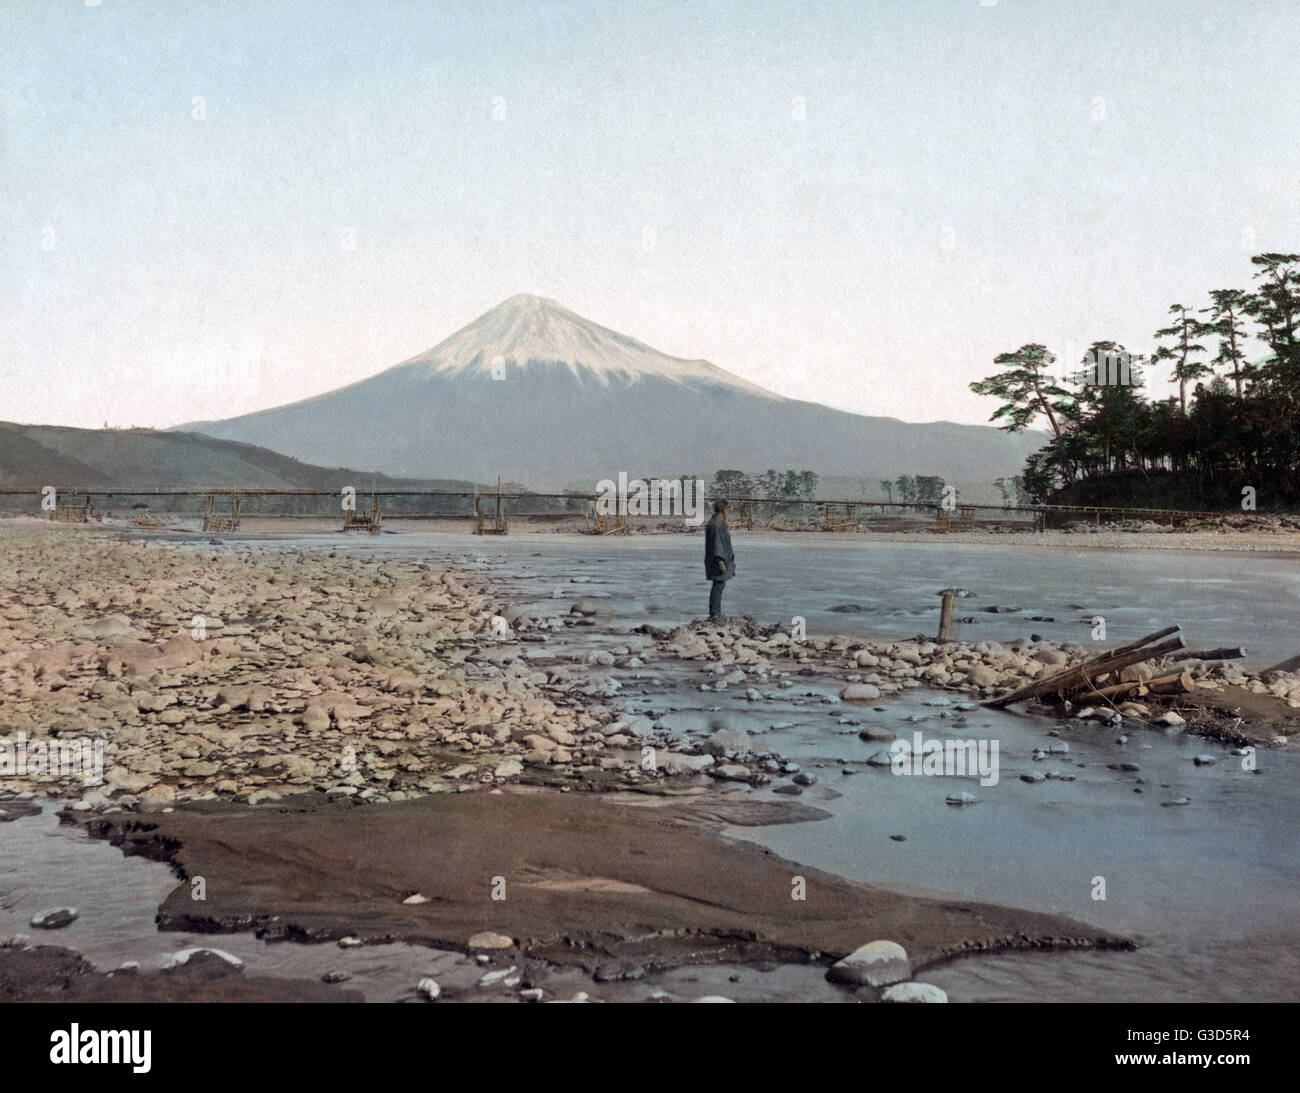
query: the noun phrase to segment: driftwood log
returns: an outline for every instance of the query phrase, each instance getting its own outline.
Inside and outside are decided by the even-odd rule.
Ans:
[[[1208,650],[1183,653],[1184,659],[1205,661],[1212,660],[1228,660],[1244,658],[1247,654],[1246,647],[1225,647]]]
[[[984,703],[988,708],[1002,708],[1014,702],[1051,695],[1064,695],[1081,690],[1094,691],[1098,679],[1128,666],[1181,650],[1185,645],[1178,626],[1173,626],[1143,637],[1134,642],[1102,653],[1079,664],[1043,678]]]
[[[1196,684],[1193,676],[1189,673],[1184,671],[1154,678],[1146,681],[1146,685],[1150,693],[1159,694],[1166,694],[1189,693],[1195,690]]]
[[[1095,700],[1121,698],[1126,699],[1143,696],[1148,693],[1148,685],[1141,681],[1132,681],[1114,684],[1077,692],[1071,696],[1084,700]]]

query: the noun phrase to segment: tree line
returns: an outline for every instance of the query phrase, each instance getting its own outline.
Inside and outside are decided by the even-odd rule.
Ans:
[[[716,470],[708,492],[715,497],[736,497],[759,498],[776,501],[811,500],[815,498],[819,475],[811,471],[778,470],[770,469],[764,472],[751,474],[738,470]]]
[[[897,493],[897,499],[902,502],[938,503],[942,500],[946,482],[941,476],[902,475],[893,481],[886,479],[880,480],[880,488],[886,500],[893,501]]]
[[[1175,303],[1169,307],[1169,324],[1155,331],[1147,353],[1134,353],[1114,340],[1095,340],[1069,375],[1056,375],[1054,355],[1043,344],[1031,343],[994,358],[1001,371],[969,385],[973,392],[1000,400],[990,420],[1012,433],[1045,421],[1051,434],[1048,444],[1028,458],[1022,475],[1024,491],[1034,502],[1145,507],[1238,508],[1248,486],[1263,508],[1300,503],[1300,254],[1262,253],[1249,259],[1255,268],[1251,289],[1212,289],[1201,303]],[[1146,371],[1166,367],[1178,394],[1155,400],[1144,394]]]

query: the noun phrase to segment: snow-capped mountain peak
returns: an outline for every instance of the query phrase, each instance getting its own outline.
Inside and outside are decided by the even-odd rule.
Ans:
[[[419,366],[427,372],[454,375],[507,372],[534,363],[561,364],[581,379],[591,378],[606,386],[613,377],[631,382],[650,377],[678,382],[694,380],[729,386],[770,398],[780,397],[704,360],[687,360],[668,356],[642,343],[581,317],[553,300],[527,293],[510,297],[431,349],[397,366]]]

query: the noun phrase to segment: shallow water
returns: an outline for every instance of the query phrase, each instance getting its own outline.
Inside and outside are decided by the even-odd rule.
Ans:
[[[724,613],[787,623],[795,616],[806,618],[809,631],[908,637],[936,632],[940,589],[959,586],[973,594],[957,601],[956,640],[1012,640],[1038,634],[1052,640],[1090,642],[1094,616],[1105,618],[1107,643],[1120,643],[1177,623],[1191,648],[1246,645],[1249,663],[1266,666],[1300,654],[1300,631],[1294,608],[1300,597],[1300,573],[1294,559],[1247,552],[1226,553],[1125,550],[1031,550],[967,545],[937,536],[934,544],[889,544],[809,534],[775,537],[735,532],[738,573],[725,592]],[[616,601],[619,622],[675,624],[706,615],[709,586],[703,575],[701,539],[676,535],[617,538],[553,535],[480,537],[402,531],[375,537],[347,537],[337,533],[266,542],[231,540],[225,549],[307,549],[462,561],[499,572],[508,568],[526,576],[542,598],[606,594]],[[831,610],[848,605],[861,609],[849,612]]]
[[[103,972],[133,961],[146,970],[164,967],[173,954],[188,947],[217,948],[245,960],[246,974],[316,979],[330,971],[345,971],[354,976],[339,989],[361,989],[369,1000],[396,1001],[416,997],[415,986],[424,975],[443,981],[460,964],[464,969],[463,979],[475,974],[471,961],[458,955],[402,943],[343,950],[335,944],[304,944],[260,941],[250,933],[200,934],[157,930],[154,922],[159,905],[179,883],[167,865],[140,857],[127,857],[106,841],[89,838],[81,828],[58,823],[58,802],[43,802],[43,813],[0,825],[0,934],[27,933],[34,942],[59,945],[76,950]],[[74,906],[81,916],[68,926],[49,932],[28,925],[35,911],[56,906]]]
[[[1262,752],[1254,774],[1223,746],[1175,732],[1128,726],[1126,744],[1117,744],[1118,732],[1090,723],[1054,723],[1060,737],[1044,737],[1045,721],[981,709],[968,714],[923,703],[953,699],[915,691],[878,711],[868,710],[862,720],[891,727],[901,738],[997,740],[1001,774],[997,786],[981,787],[976,778],[894,775],[889,768],[861,767],[865,755],[882,747],[851,735],[833,737],[827,724],[802,724],[781,733],[780,747],[840,797],[817,802],[814,785],[803,798],[834,813],[818,823],[732,830],[796,861],[860,880],[919,892],[944,892],[1061,914],[1131,937],[1140,944],[1137,953],[1015,954],[959,961],[919,977],[947,989],[954,1000],[1095,1001],[1293,1000],[1300,997],[1300,860],[1293,837],[1300,820],[1300,760],[1284,752]],[[1019,774],[1050,771],[1075,775],[1076,781],[1022,782]],[[1067,742],[1070,754],[1035,761],[1033,748]],[[979,799],[974,805],[950,806],[944,801],[964,789]],[[1214,765],[1196,766],[1193,755],[1214,755]],[[1108,769],[1120,762],[1137,764],[1137,773]],[[1094,899],[1098,876],[1105,879],[1105,900]]]

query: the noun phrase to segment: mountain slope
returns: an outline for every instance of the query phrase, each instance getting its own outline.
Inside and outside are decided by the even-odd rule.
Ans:
[[[237,486],[276,489],[338,489],[352,483],[361,492],[372,484],[371,472],[310,465],[267,449],[193,433],[83,429],[0,422],[0,486],[38,488],[46,484],[64,488],[91,487],[210,487]],[[380,478],[376,484],[401,489],[409,483]],[[467,482],[439,483],[442,488],[465,489]]]
[[[409,476],[453,475],[493,481],[498,474],[540,488],[576,479],[613,478],[621,469],[632,474],[709,474],[718,469],[810,469],[821,474],[893,477],[903,473],[940,475],[951,481],[985,481],[1019,472],[1026,456],[1044,442],[1039,434],[1012,436],[987,426],[915,424],[848,413],[775,395],[706,362],[669,357],[538,297],[514,296],[432,349],[364,381],[293,404],[222,421],[177,426],[218,437],[271,447],[310,462],[337,462]]]

